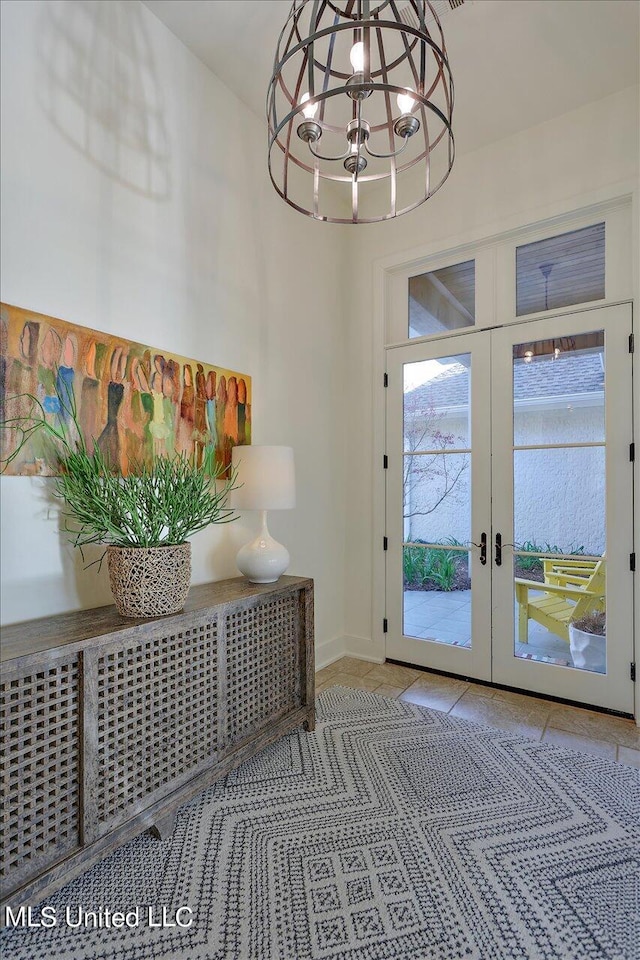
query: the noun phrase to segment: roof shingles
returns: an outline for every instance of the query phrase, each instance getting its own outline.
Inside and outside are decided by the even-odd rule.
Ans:
[[[536,357],[529,363],[519,359],[514,365],[514,392],[516,402],[564,397],[569,395],[602,392],[604,388],[604,373],[599,352],[579,353],[568,352],[558,357]],[[460,363],[455,363],[434,378],[405,394],[419,404],[424,399],[425,405],[431,405],[437,409],[464,406],[469,403],[470,369]]]

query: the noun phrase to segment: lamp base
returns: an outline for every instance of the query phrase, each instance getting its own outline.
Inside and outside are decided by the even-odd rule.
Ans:
[[[239,570],[251,583],[264,584],[276,582],[287,569],[290,562],[290,556],[288,550],[271,536],[268,530],[266,516],[266,511],[262,511],[262,517],[261,530],[255,539],[241,548],[237,554],[236,563]]]

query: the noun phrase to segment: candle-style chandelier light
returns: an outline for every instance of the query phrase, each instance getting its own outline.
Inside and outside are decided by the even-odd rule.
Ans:
[[[280,196],[295,209],[316,219],[340,223],[374,222],[394,218],[417,207],[435,193],[450,173],[454,159],[454,141],[452,128],[453,86],[441,25],[431,2],[423,0],[295,0],[279,40],[267,100],[270,177]]]

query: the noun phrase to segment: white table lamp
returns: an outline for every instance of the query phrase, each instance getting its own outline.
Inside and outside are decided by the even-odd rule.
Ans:
[[[230,504],[235,510],[261,510],[261,528],[257,537],[239,550],[236,561],[239,570],[253,583],[273,583],[289,568],[290,556],[286,548],[271,537],[267,525],[267,511],[295,508],[295,478],[293,448],[283,446],[246,445],[235,447],[232,452],[232,467],[237,470],[237,488],[231,493]]]

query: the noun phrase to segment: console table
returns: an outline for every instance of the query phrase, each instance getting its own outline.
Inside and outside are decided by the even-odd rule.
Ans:
[[[0,720],[2,743],[2,781],[5,787],[2,862],[0,870],[1,900],[12,905],[35,903],[147,828],[162,836],[171,831],[176,809],[218,778],[300,724],[314,728],[313,580],[283,575],[276,584],[254,585],[241,578],[192,587],[183,612],[165,617],[135,620],[120,617],[112,605],[13,625],[3,630],[1,647]]]

